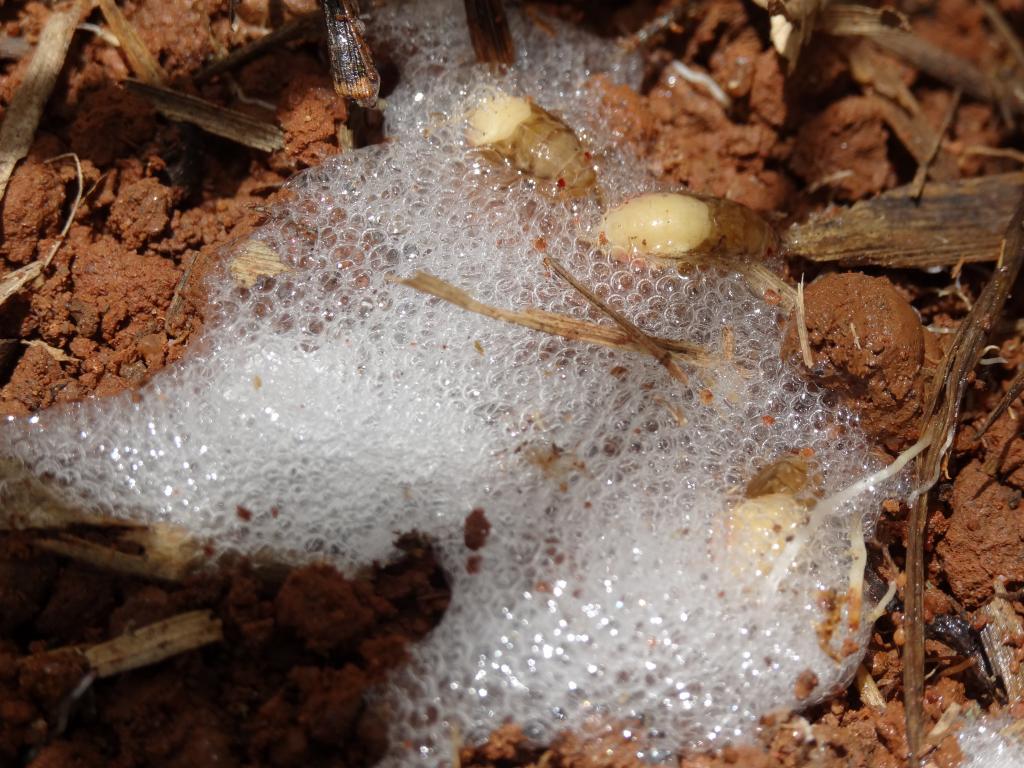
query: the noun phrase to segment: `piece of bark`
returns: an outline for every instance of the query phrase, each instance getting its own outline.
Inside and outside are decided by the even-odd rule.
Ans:
[[[788,255],[820,262],[833,262],[843,266],[881,266],[899,268],[928,268],[975,262],[994,261],[998,259],[1005,229],[1024,185],[1024,172],[1015,172],[927,186],[919,200],[915,200],[910,189],[904,187],[846,208],[833,208],[805,223],[794,225],[783,235],[784,247]]]
[[[128,89],[147,98],[159,112],[171,119],[193,124],[207,132],[259,150],[273,151],[284,147],[284,133],[276,124],[255,118],[243,113],[214,104],[203,99],[170,89],[152,85],[134,80],[126,80],[125,84]]]

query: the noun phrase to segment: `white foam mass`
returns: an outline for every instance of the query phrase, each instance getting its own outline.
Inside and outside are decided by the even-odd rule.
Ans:
[[[1005,717],[995,717],[983,716],[969,723],[960,729],[957,734],[958,745],[964,757],[961,768],[1019,768],[1024,765],[1024,739],[1022,735],[1021,723]]]
[[[376,45],[391,52],[402,77],[386,108],[389,142],[348,153],[291,181],[292,198],[258,234],[291,270],[244,292],[226,275],[213,280],[210,322],[185,359],[135,394],[81,403],[1,425],[0,452],[79,507],[143,521],[169,521],[248,553],[301,554],[353,568],[391,556],[395,534],[417,529],[435,540],[454,593],[447,615],[381,697],[393,709],[391,766],[446,764],[454,731],[469,743],[511,719],[539,740],[586,722],[631,727],[647,757],[744,738],[763,714],[818,700],[845,682],[860,656],[834,661],[818,646],[819,590],[849,586],[850,532],[863,515],[869,528],[880,496],[868,492],[828,515],[777,592],[769,590],[726,548],[725,519],[756,469],[795,451],[812,452],[826,493],[841,489],[874,466],[851,418],[779,360],[781,316],[733,274],[662,271],[616,260],[595,244],[591,228],[608,207],[658,186],[607,125],[591,78],[597,71],[638,86],[640,63],[608,42],[555,22],[547,29],[512,13],[519,63],[501,76],[474,64],[460,2],[439,0],[379,10],[368,26]],[[605,200],[556,201],[474,152],[464,139],[466,110],[496,88],[532,98],[576,127],[598,163]],[[716,360],[711,367],[684,366],[691,382],[684,387],[650,357],[554,338],[463,311],[388,280],[426,270],[495,305],[520,310],[532,306],[608,324],[542,263],[542,248],[648,333],[702,344]],[[473,508],[483,508],[493,527],[476,574],[467,572],[462,522]],[[807,669],[820,681],[810,699],[798,701],[794,682]],[[251,522],[238,519],[238,505],[253,511]]]

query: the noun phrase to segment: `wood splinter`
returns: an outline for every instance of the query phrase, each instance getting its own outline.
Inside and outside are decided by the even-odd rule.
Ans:
[[[46,652],[45,656],[56,656],[68,653],[81,654],[87,662],[90,674],[96,679],[101,679],[155,664],[184,653],[214,643],[224,641],[221,621],[213,616],[209,610],[197,610],[180,614],[124,633],[108,641],[87,647],[69,646]]]
[[[111,640],[85,649],[83,653],[91,668],[100,679],[157,663],[177,655],[223,640],[222,623],[206,610],[197,610],[178,615],[123,634]]]

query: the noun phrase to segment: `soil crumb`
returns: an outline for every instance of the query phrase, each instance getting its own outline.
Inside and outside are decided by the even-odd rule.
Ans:
[[[407,647],[436,625],[448,604],[448,588],[430,547],[412,536],[400,539],[398,560],[351,579],[324,565],[310,565],[281,573],[242,562],[194,575],[182,583],[157,582],[97,571],[35,549],[33,534],[0,535],[0,764],[43,766],[259,766],[372,765],[386,749],[386,714],[367,705],[367,692],[404,661]],[[159,664],[82,685],[88,671],[85,657],[73,647],[94,644],[182,612],[208,609],[223,622],[225,642],[176,656]]]
[[[787,327],[782,349],[783,358],[791,361],[817,383],[840,394],[861,416],[861,426],[869,435],[895,453],[916,440],[928,372],[938,359],[936,341],[923,327],[915,310],[889,280],[852,272],[826,274],[809,285],[804,292],[806,325],[813,362],[809,371],[803,364],[794,312]]]

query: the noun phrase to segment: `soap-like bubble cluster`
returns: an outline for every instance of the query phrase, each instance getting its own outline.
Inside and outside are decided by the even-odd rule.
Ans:
[[[398,64],[402,80],[387,100],[388,143],[344,154],[290,183],[293,198],[257,235],[289,269],[244,291],[226,273],[212,284],[212,319],[186,359],[135,395],[92,401],[2,425],[2,452],[77,506],[119,516],[174,523],[244,552],[324,558],[349,569],[390,556],[395,534],[416,529],[435,540],[454,595],[446,616],[380,698],[393,712],[391,765],[435,765],[449,761],[453,732],[470,743],[511,719],[540,741],[569,726],[631,728],[643,753],[655,759],[681,746],[713,746],[749,735],[762,715],[819,699],[845,682],[859,654],[835,660],[823,651],[816,628],[826,626],[821,590],[844,595],[849,585],[851,530],[878,505],[877,493],[865,494],[825,518],[776,592],[754,577],[748,556],[729,550],[728,514],[759,467],[798,451],[810,457],[825,494],[845,487],[873,467],[852,419],[780,362],[780,311],[753,294],[741,277],[712,271],[682,273],[624,262],[602,251],[593,230],[607,206],[657,186],[606,122],[594,74],[637,85],[639,62],[613,45],[552,21],[549,29],[511,14],[520,61],[504,75],[474,64],[459,2],[438,0],[379,12],[370,24],[371,37]],[[470,149],[464,139],[466,110],[494,88],[530,97],[574,126],[593,152],[604,193],[573,202],[555,200]],[[711,365],[682,364],[690,383],[682,386],[652,357],[549,336],[470,313],[391,280],[423,269],[484,302],[517,311],[534,307],[602,324],[611,322],[543,265],[544,254],[554,256],[613,307],[655,336],[692,341],[709,351]],[[493,528],[474,568],[468,568],[462,521],[481,507]],[[809,698],[798,699],[794,687],[810,671],[818,682]],[[830,648],[847,638],[843,612]]]
[[[960,768],[1018,768],[1024,764],[1024,735],[1020,722],[1004,717],[991,717],[985,716],[977,719],[961,727],[957,734],[957,741],[964,758]]]

